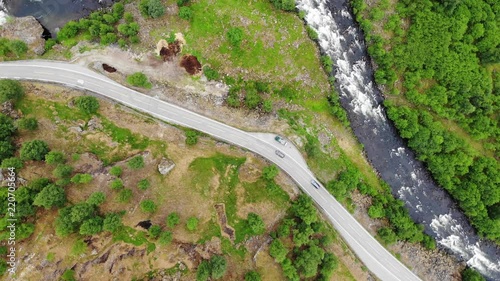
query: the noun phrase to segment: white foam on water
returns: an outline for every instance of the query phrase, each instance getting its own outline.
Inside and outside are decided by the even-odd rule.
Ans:
[[[318,33],[319,45],[323,52],[332,58],[337,68],[335,77],[341,88],[341,96],[349,96],[353,110],[357,114],[361,114],[381,124],[387,122],[381,107],[374,98],[375,89],[373,82],[362,79],[367,76],[368,65],[366,61],[351,61],[348,56],[353,53],[352,48],[346,49],[347,42],[344,36],[355,38],[354,44],[359,48],[363,46],[357,35],[356,27],[351,26],[342,35],[340,32],[327,5],[327,0],[296,0],[297,8],[306,13],[305,19],[309,26]],[[500,261],[493,260],[480,250],[480,241],[476,244],[471,244],[461,225],[447,213],[434,218],[430,224],[431,228],[436,234],[436,239],[438,243],[466,260],[468,264],[486,276],[494,279],[500,275]],[[411,188],[403,187],[398,192],[401,197],[409,196],[413,192]],[[400,156],[407,152],[401,147],[390,152],[390,156]],[[419,185],[423,182],[419,173],[411,173],[411,179]],[[348,10],[335,11],[336,16],[340,12],[341,16],[348,19],[353,18]],[[415,208],[421,211],[423,207],[420,201]],[[413,165],[411,159],[408,164]]]
[[[0,26],[6,23],[7,21],[8,16],[7,13],[1,10],[0,11]]]
[[[451,214],[436,216],[430,224],[431,228],[438,234],[437,242],[455,253],[460,255],[463,259],[467,261],[467,264],[487,276],[498,276],[498,272],[500,272],[500,261],[492,261],[480,248],[480,242],[473,244],[469,243],[467,235],[463,230],[462,226],[458,224],[456,220],[452,218]]]

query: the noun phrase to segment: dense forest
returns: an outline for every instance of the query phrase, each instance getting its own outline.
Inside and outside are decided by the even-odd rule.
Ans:
[[[393,120],[401,135],[427,166],[436,181],[454,197],[481,235],[500,242],[500,166],[498,160],[500,156],[500,128],[499,123],[500,93],[500,2],[493,0],[399,0],[395,6],[384,0],[368,5],[362,0],[353,0],[352,4],[357,20],[365,33],[369,52],[376,65],[375,80],[388,94],[386,102],[389,118]]]

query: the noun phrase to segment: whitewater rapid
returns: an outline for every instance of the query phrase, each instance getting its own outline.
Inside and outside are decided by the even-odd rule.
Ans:
[[[426,233],[435,238],[440,247],[477,270],[487,278],[493,280],[500,280],[500,250],[493,242],[481,240],[453,201],[444,190],[435,184],[422,164],[416,160],[412,151],[407,148],[386,116],[384,107],[382,106],[383,98],[373,79],[373,71],[367,54],[363,36],[353,18],[347,3],[337,0],[329,2],[325,0],[297,0],[297,8],[306,13],[305,20],[318,34],[321,51],[331,57],[336,67],[335,74],[336,82],[342,105],[346,108],[353,130],[360,142],[364,144],[366,154],[371,163],[385,181],[391,186],[393,195],[404,201],[413,220],[424,225]]]

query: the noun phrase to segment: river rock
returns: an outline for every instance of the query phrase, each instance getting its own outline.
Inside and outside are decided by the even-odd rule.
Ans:
[[[171,160],[166,158],[162,158],[161,162],[158,165],[158,170],[160,174],[165,175],[169,173],[175,166],[175,163]]]
[[[17,39],[25,42],[32,51],[38,55],[43,54],[45,49],[45,41],[42,37],[43,32],[43,28],[39,22],[32,16],[26,16],[28,17],[13,18],[2,26],[0,26],[0,37],[11,39]]]

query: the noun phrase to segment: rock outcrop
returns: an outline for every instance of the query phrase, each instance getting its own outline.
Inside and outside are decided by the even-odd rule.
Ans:
[[[171,160],[166,158],[162,158],[161,162],[158,165],[158,170],[160,174],[165,175],[169,173],[175,166],[175,163]]]
[[[44,30],[40,23],[32,16],[26,16],[28,17],[13,18],[0,27],[0,37],[11,39],[17,39],[23,41],[28,45],[29,49],[38,55],[43,54],[45,46],[45,41],[42,37]]]

